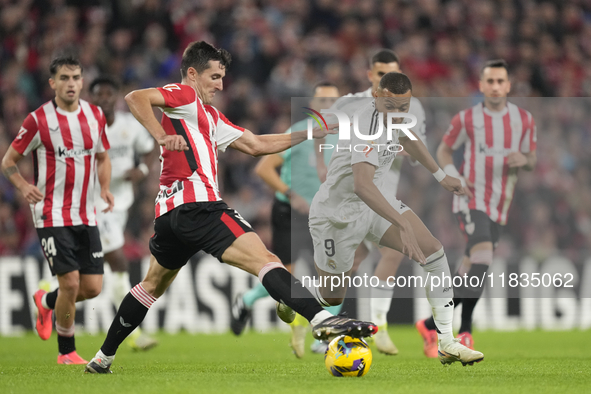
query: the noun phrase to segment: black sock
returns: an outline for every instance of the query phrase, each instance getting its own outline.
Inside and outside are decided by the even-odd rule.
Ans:
[[[100,350],[107,356],[114,356],[119,346],[125,339],[132,332],[137,328],[144,319],[149,309],[145,302],[150,305],[156,300],[152,297],[151,303],[147,299],[141,298],[144,302],[140,302],[133,294],[137,287],[142,285],[137,285],[126,296],[123,300],[115,317],[108,331],[107,336]],[[141,297],[145,297],[144,293]]]
[[[74,336],[68,337],[62,336],[58,334],[58,349],[60,354],[64,355],[72,352],[76,350],[75,342],[75,338]]]
[[[425,320],[425,325],[427,329],[432,330],[436,330],[437,328],[435,324],[433,316],[432,316]]]
[[[56,299],[57,301],[57,296],[59,288],[51,292],[48,292],[46,295],[46,303],[50,310],[51,309],[55,309]]]
[[[277,301],[281,301],[298,313],[303,316],[310,322],[316,314],[324,310],[309,291],[302,285],[302,283],[293,276],[285,268],[273,268],[264,275],[262,283],[272,298]]]
[[[461,319],[461,325],[459,333],[467,332],[471,333],[472,329],[472,317],[473,311],[479,299],[480,298],[466,298],[463,305]]]
[[[456,289],[457,293],[461,294],[463,300],[462,317],[461,326],[459,332],[467,332],[471,333],[472,327],[472,316],[475,307],[484,290],[485,283],[480,283],[480,286],[472,287],[470,285],[470,278],[474,276],[478,277],[479,282],[482,281],[483,276],[486,283],[486,275],[489,265],[483,264],[477,264],[473,263],[467,275],[468,286],[462,286]]]

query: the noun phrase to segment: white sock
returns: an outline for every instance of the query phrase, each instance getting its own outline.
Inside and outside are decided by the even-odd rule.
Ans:
[[[371,298],[370,302],[371,316],[371,322],[375,323],[379,327],[387,324],[387,315],[391,305],[394,289],[388,286],[386,281],[380,280],[378,286],[379,287],[371,287]]]
[[[311,291],[311,292],[314,296],[320,305],[324,307],[331,307],[331,305],[324,299],[320,293],[320,288],[318,287],[313,287]]]
[[[317,325],[326,319],[333,316],[331,313],[325,310],[322,310],[316,314],[310,322],[313,327]]]
[[[42,297],[41,302],[43,307],[47,309],[50,309],[48,305],[47,306],[46,298],[48,293],[45,293]]]
[[[113,284],[111,297],[112,301],[116,308],[118,308],[126,295],[128,294],[131,289],[130,281],[128,272],[113,272]]]
[[[443,346],[453,341],[453,332],[452,325],[454,309],[453,304],[453,288],[447,280],[443,283],[440,282],[438,286],[433,286],[439,283],[431,281],[435,278],[429,278],[425,287],[428,300],[432,308],[433,317],[438,330],[438,338]],[[440,280],[443,274],[445,278],[449,278],[449,282],[451,282],[451,276],[449,267],[443,247],[440,250],[427,257],[427,263],[422,267],[432,277],[437,276]]]
[[[96,353],[95,357],[101,360],[100,363],[104,367],[111,365],[115,357],[115,355],[111,356],[107,356],[99,349],[100,350]]]

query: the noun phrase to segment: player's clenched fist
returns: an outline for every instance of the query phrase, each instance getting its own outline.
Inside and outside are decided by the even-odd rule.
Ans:
[[[167,135],[157,140],[159,145],[170,151],[183,151],[190,150],[185,140],[182,136],[178,135]]]

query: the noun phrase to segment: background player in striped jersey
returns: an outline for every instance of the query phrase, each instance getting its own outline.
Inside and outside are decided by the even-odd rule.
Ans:
[[[115,105],[119,95],[119,84],[113,77],[103,76],[92,81],[89,88],[93,104],[100,106],[104,112],[107,123],[106,131],[111,147],[108,152],[112,168],[110,189],[115,198],[115,205],[112,212],[103,213],[104,204],[97,200],[97,221],[105,260],[108,262],[113,273],[113,280],[111,298],[117,308],[131,288],[128,270],[129,263],[123,251],[123,246],[125,241],[124,234],[127,221],[128,211],[134,200],[133,184],[137,183],[146,177],[149,171],[148,164],[157,158],[152,153],[156,152],[153,138],[129,112],[115,111]],[[128,339],[129,346],[137,350],[146,350],[156,345],[157,341],[153,338],[143,333],[139,327]]]
[[[493,260],[493,252],[507,218],[519,169],[530,171],[534,169],[536,162],[536,127],[532,114],[506,100],[511,88],[507,63],[500,59],[488,61],[483,67],[480,77],[480,90],[485,97],[484,101],[455,115],[437,151],[438,162],[448,175],[460,178],[469,191],[465,196],[453,196],[453,210],[467,241],[464,257],[456,275],[483,278]],[[463,344],[473,349],[474,342],[471,335],[473,310],[485,286],[455,288],[454,306],[462,305],[462,321],[458,336]],[[416,326],[424,339],[424,352],[429,357],[437,357],[437,349],[432,339],[436,328],[432,317],[418,322]],[[459,172],[453,164],[453,152],[464,145],[464,160]]]
[[[56,97],[28,115],[19,132],[2,161],[2,169],[4,174],[24,196],[31,206],[35,226],[53,275],[57,275],[59,288],[50,293],[39,289],[34,295],[34,301],[38,309],[36,327],[39,335],[44,341],[50,337],[52,329],[52,309],[55,313],[59,353],[57,360],[58,364],[83,364],[88,363],[76,353],[74,334],[75,302],[95,297],[101,292],[103,272],[103,254],[95,214],[95,181],[97,173],[100,186],[100,196],[106,203],[104,210],[109,212],[115,203],[109,189],[111,166],[108,154],[109,144],[105,131],[106,119],[101,109],[79,98],[83,84],[82,67],[77,59],[68,56],[55,58],[50,65],[50,86],[55,91]],[[35,171],[35,184],[29,184],[19,173],[15,164],[31,152],[33,156]]]
[[[313,246],[308,227],[308,217],[310,204],[320,185],[316,170],[314,146],[313,141],[306,141],[283,152],[264,156],[256,166],[255,171],[275,192],[271,217],[272,235],[272,250],[292,273],[291,263],[296,261],[303,251],[309,250],[313,254]],[[234,334],[239,335],[244,329],[249,319],[252,306],[256,300],[270,295],[261,283],[244,294],[238,294],[233,304],[231,326]],[[321,82],[315,86],[313,98],[308,105],[315,111],[330,108],[339,95],[338,87],[329,82]],[[301,358],[305,352],[305,336],[310,327],[308,321],[299,314],[291,324],[292,334],[290,344],[296,357]],[[290,134],[292,130],[306,130],[307,118],[296,123],[285,132]],[[340,312],[340,306],[325,308],[335,315]],[[297,170],[292,169],[293,163],[297,163]],[[276,172],[280,167],[280,175]]]
[[[181,63],[182,82],[133,92],[125,97],[133,114],[161,146],[162,168],[160,180],[161,188],[156,201],[155,233],[150,241],[151,259],[147,275],[123,300],[101,348],[85,369],[90,373],[108,373],[119,345],[143,320],[154,301],[162,295],[191,256],[201,250],[211,254],[223,262],[237,267],[257,276],[273,298],[279,302],[278,316],[288,323],[292,321],[297,311],[312,323],[316,336],[324,339],[344,332],[356,337],[373,335],[377,328],[372,323],[331,315],[285,268],[277,256],[268,251],[260,239],[245,220],[221,200],[217,178],[217,150],[225,151],[229,147],[256,156],[281,152],[307,139],[307,131],[301,131],[278,135],[258,135],[232,124],[223,114],[210,104],[216,92],[223,89],[222,79],[231,60],[230,54],[205,42],[193,42],[185,49]],[[159,107],[163,112],[162,123],[155,118],[152,107]],[[316,127],[313,133],[316,138],[325,136],[328,131]]]
[[[398,350],[388,334],[387,327],[387,315],[390,309],[394,292],[394,288],[387,285],[388,277],[396,275],[399,266],[405,256],[395,250],[386,247],[378,248],[381,256],[374,270],[374,274],[380,281],[378,286],[371,288],[370,299],[371,321],[378,324],[379,330],[373,338],[377,349],[384,354],[393,355],[398,354]],[[367,71],[367,77],[372,86],[365,91],[346,95],[341,98],[333,105],[333,109],[337,109],[346,112],[354,110],[362,103],[366,102],[379,87],[380,79],[389,72],[401,72],[400,61],[396,53],[388,49],[382,49],[372,56],[370,62],[370,67]],[[412,165],[419,164],[403,150],[397,156],[384,178],[381,191],[391,204],[395,201],[404,156],[408,157]],[[412,129],[426,146],[425,112],[420,100],[413,96],[410,102],[409,113],[415,115],[418,124]],[[326,150],[322,153],[318,148],[322,141],[316,140],[317,167],[319,176],[323,182],[326,178],[327,164],[334,150]],[[363,241],[355,252],[354,272],[366,258],[372,245],[370,241]],[[335,135],[328,135],[325,142],[336,146],[338,142]],[[323,354],[326,349],[327,344],[321,347],[316,342],[313,347]],[[321,160],[323,153],[326,160]]]

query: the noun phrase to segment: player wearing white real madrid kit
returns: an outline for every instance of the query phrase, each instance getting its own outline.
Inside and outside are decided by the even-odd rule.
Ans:
[[[388,277],[396,275],[398,268],[404,257],[400,252],[387,248],[379,248],[381,257],[376,266],[373,275],[379,279],[378,287],[372,287],[370,291],[370,302],[371,320],[379,326],[379,332],[372,338],[375,342],[378,351],[390,355],[397,355],[399,351],[388,335],[387,316],[391,306],[394,288],[387,285]],[[382,49],[373,55],[370,61],[370,67],[367,72],[368,81],[373,85],[365,91],[344,96],[335,102],[332,108],[347,113],[352,113],[368,98],[372,98],[372,92],[377,90],[382,76],[389,72],[401,72],[400,61],[396,53],[387,49]],[[404,156],[409,156],[403,150],[392,163],[390,170],[386,174],[379,188],[388,201],[393,204],[395,200]],[[425,132],[425,112],[420,100],[412,96],[408,112],[416,117],[417,123],[412,129],[416,136],[420,138],[425,145],[427,145]],[[365,260],[373,246],[371,242],[367,240],[360,244],[355,253],[353,272],[357,270],[361,262]],[[326,177],[326,166],[318,149],[320,142],[315,139],[316,145],[318,175],[323,182]],[[338,140],[338,135],[328,135],[325,143],[336,144]],[[326,164],[334,150],[324,151]],[[314,351],[324,352],[326,346],[321,347],[314,343]],[[410,158],[411,165],[419,164]]]
[[[97,199],[97,222],[105,259],[109,264],[113,273],[113,280],[111,298],[114,305],[118,307],[125,296],[131,288],[128,270],[129,264],[122,250],[125,242],[124,233],[127,222],[128,212],[134,201],[134,183],[138,182],[148,174],[148,166],[144,161],[149,160],[149,153],[154,151],[154,140],[144,127],[139,123],[131,113],[115,111],[115,103],[118,97],[119,85],[112,77],[104,76],[96,79],[91,83],[90,88],[93,103],[101,107],[107,119],[107,125],[106,132],[112,147],[109,156],[112,164],[111,183],[112,192],[115,198],[115,205],[112,212],[102,213],[102,200]],[[138,350],[146,350],[158,344],[153,338],[142,334],[139,329],[128,338],[129,345]],[[137,157],[142,158],[142,162],[136,166]]]
[[[407,152],[429,170],[445,189],[459,195],[464,193],[460,180],[445,175],[419,139],[395,133],[389,141],[384,129],[385,120],[379,113],[408,112],[412,89],[410,81],[405,74],[392,72],[383,76],[377,90],[372,94],[376,99],[358,109],[360,134],[377,136],[366,141],[353,133],[350,141],[339,140],[339,150],[335,152],[330,162],[326,182],[322,184],[312,203],[310,211],[310,229],[313,240],[316,268],[322,283],[329,283],[315,288],[316,298],[328,306],[343,303],[348,283],[344,280],[337,284],[335,278],[350,277],[353,266],[353,253],[365,238],[398,251],[417,261],[431,277],[435,276],[451,278],[448,263],[441,243],[433,236],[412,210],[396,199],[391,205],[378,187],[391,165],[399,141]],[[439,358],[443,365],[459,361],[465,365],[481,361],[484,354],[467,348],[454,339],[452,331],[453,305],[453,290],[451,284],[431,281],[425,288],[438,330],[439,342]],[[394,119],[392,123],[401,123],[401,119]]]

